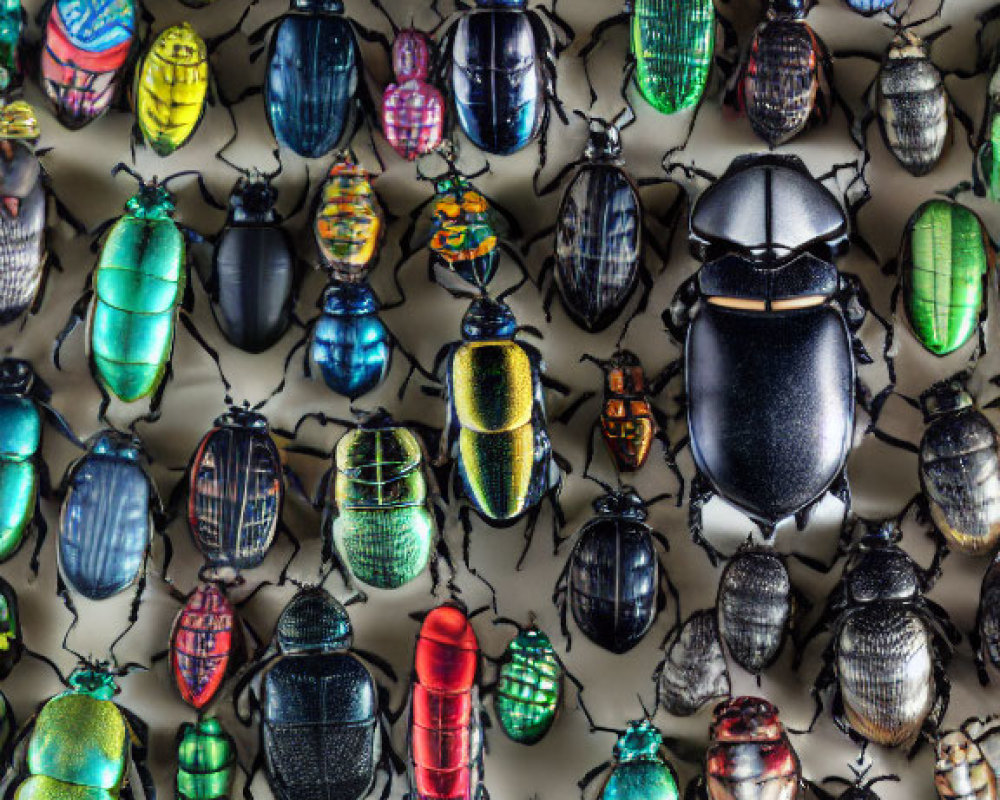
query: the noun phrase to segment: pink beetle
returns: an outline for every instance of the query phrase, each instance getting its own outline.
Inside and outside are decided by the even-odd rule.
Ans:
[[[435,149],[442,139],[444,112],[444,101],[440,92],[426,81],[430,71],[431,45],[425,34],[412,28],[399,31],[394,43],[392,53],[393,68],[399,82],[388,85],[383,96],[382,111],[383,132],[390,145],[403,157],[411,161]]]

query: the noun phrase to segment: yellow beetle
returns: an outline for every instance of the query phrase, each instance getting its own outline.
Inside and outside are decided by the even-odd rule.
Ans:
[[[186,143],[194,133],[203,115],[209,86],[207,48],[204,41],[188,23],[182,23],[165,30],[156,38],[140,63],[136,73],[133,97],[137,126],[148,145],[160,156],[167,156]]]

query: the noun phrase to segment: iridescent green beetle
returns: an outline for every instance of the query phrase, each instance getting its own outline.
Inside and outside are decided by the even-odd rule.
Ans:
[[[900,292],[908,322],[915,337],[927,351],[937,356],[945,356],[966,344],[978,328],[981,348],[985,349],[983,326],[987,312],[986,294],[989,274],[993,268],[994,252],[983,223],[975,213],[959,203],[943,198],[936,198],[923,203],[906,223],[898,259],[899,284],[893,293],[891,304],[894,316]],[[891,357],[892,339],[887,342],[887,356]]]
[[[147,798],[155,798],[155,789],[145,765],[146,727],[142,721],[112,701],[117,689],[113,675],[100,669],[85,667],[75,671],[68,680],[68,689],[45,702],[32,723],[23,765],[11,785],[16,786],[13,800],[116,800],[127,783],[131,766],[135,766]]]
[[[500,727],[510,739],[521,744],[532,745],[541,741],[553,725],[562,702],[564,669],[546,634],[533,626],[519,631],[508,645],[500,663],[494,706]]]
[[[677,776],[672,766],[664,756],[663,739],[659,731],[648,719],[630,722],[625,732],[621,734],[614,748],[613,761],[591,770],[579,785],[582,790],[610,765],[611,769],[599,796],[601,800],[679,800]]]
[[[215,717],[200,717],[196,723],[183,723],[177,733],[178,768],[176,778],[176,795],[179,800],[220,800],[229,796],[233,780],[236,763],[236,747],[232,738]]]

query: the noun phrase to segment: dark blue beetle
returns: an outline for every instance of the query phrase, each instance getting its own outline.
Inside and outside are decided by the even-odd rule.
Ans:
[[[548,121],[550,99],[565,124],[565,114],[555,94],[554,38],[537,10],[527,10],[527,0],[477,0],[477,8],[461,12],[456,21],[446,29],[442,42],[442,66],[446,71],[459,123],[466,136],[479,148],[491,154],[506,155],[517,152],[544,131]],[[572,30],[547,9],[543,9],[550,20],[558,24],[568,38],[572,39]]]

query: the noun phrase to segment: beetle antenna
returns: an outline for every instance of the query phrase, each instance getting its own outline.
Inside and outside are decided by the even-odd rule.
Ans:
[[[606,492],[610,494],[614,493],[616,490],[610,485],[592,475],[588,474],[585,477],[600,486]]]
[[[652,720],[652,716],[649,710],[645,704],[641,694],[637,692],[637,698],[642,709],[646,720]]]
[[[900,782],[901,780],[900,776],[893,774],[886,775],[880,776],[868,780],[864,787],[864,788],[868,789],[872,786],[880,782]]]
[[[278,165],[275,171],[264,173],[263,176],[269,182],[277,178],[283,172],[283,163],[281,157],[280,148],[275,147],[272,153]],[[308,182],[308,165],[306,166],[307,172],[307,184]]]

